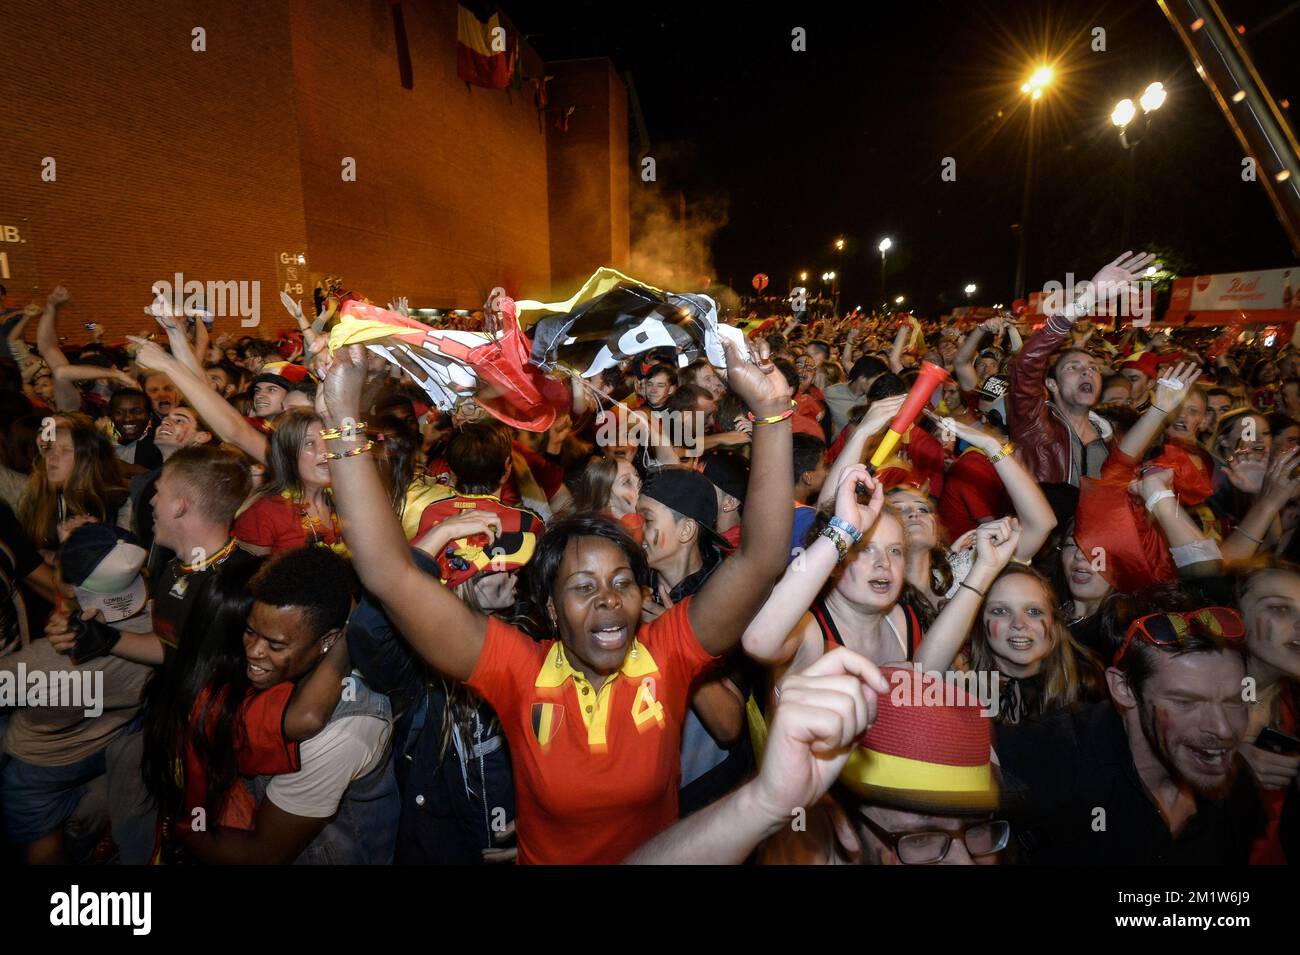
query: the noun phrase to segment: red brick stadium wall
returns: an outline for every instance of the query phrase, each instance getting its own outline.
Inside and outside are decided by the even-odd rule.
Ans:
[[[202,282],[260,282],[261,334],[272,333],[290,324],[279,302],[282,255],[306,252],[303,304],[310,302],[313,276],[335,273],[380,304],[404,293],[415,307],[474,307],[495,284],[520,297],[542,298],[601,264],[623,264],[627,253],[627,118],[624,86],[605,60],[590,61],[550,99],[553,108],[578,105],[570,132],[554,130],[554,113],[538,117],[531,81],[510,92],[471,88],[456,77],[456,3],[452,0],[402,3],[414,88],[402,88],[392,10],[389,0],[262,0],[258,3],[10,0],[0,7],[0,38],[11,55],[0,79],[0,241],[12,274],[8,282],[10,304],[43,298],[55,284],[66,284],[74,296],[59,325],[70,341],[87,340],[81,322],[99,321],[111,341],[149,326],[142,313],[153,283],[177,273]],[[526,44],[521,59],[525,77],[541,76],[544,65]],[[244,333],[238,317],[218,317],[216,330]],[[205,29],[206,51],[192,50],[193,28]],[[41,181],[44,157],[56,162],[54,182]],[[343,158],[355,159],[356,181],[343,181]]]
[[[457,11],[455,0],[401,3],[412,67],[413,89],[401,88],[391,6],[384,0],[293,0],[292,11],[295,87],[311,272],[338,273],[379,303],[404,293],[415,307],[478,307],[493,286],[502,285],[516,297],[546,297],[551,285],[547,196],[546,136],[535,109],[531,81],[518,90],[501,91],[472,87],[456,77]],[[526,76],[540,76],[542,62],[525,46],[521,71]],[[356,182],[343,182],[340,163],[349,156],[356,160]]]
[[[551,89],[552,102],[559,108],[575,107],[566,133],[552,127],[549,133],[549,162],[552,274],[558,295],[569,295],[596,268],[603,264],[626,269],[629,252],[628,199],[629,182],[626,87],[606,58],[548,63],[548,71],[555,76]]]
[[[0,225],[23,225],[22,241],[16,250],[19,269],[6,284],[12,300],[42,299],[55,284],[66,284],[73,296],[60,321],[60,331],[74,342],[87,339],[81,323],[93,320],[106,325],[109,340],[145,327],[151,284],[181,271],[188,280],[262,282],[262,320],[283,314],[276,297],[276,255],[303,247],[305,238],[290,56],[288,0],[233,4],[219,0],[189,0],[183,5],[140,0],[88,3],[71,0],[7,0],[0,8],[0,40],[7,54],[0,85]],[[206,52],[193,52],[191,30],[199,26],[206,30]],[[55,160],[53,183],[41,179],[44,157]],[[237,329],[238,319],[218,319],[218,327]]]

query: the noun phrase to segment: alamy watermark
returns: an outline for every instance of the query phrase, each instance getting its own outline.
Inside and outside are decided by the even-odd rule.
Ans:
[[[86,718],[94,718],[103,714],[104,674],[102,670],[29,670],[25,662],[19,662],[13,670],[0,670],[0,707],[36,707],[81,708]]]
[[[209,281],[205,284],[196,280],[186,280],[180,272],[174,274],[172,281],[163,280],[155,282],[151,287],[154,294],[170,302],[174,314],[179,315],[205,311],[216,317],[239,317],[242,327],[250,328],[260,325],[260,312],[261,284],[259,280],[247,281]]]
[[[1149,281],[1115,281],[1105,280],[1095,283],[1089,280],[1076,282],[1073,273],[1067,272],[1065,284],[1050,280],[1044,286],[1040,312],[1046,316],[1064,314],[1068,306],[1072,306],[1076,315],[1098,315],[1132,319],[1133,328],[1143,328],[1150,323],[1153,310],[1153,284]]]
[[[701,411],[673,411],[650,413],[647,417],[639,414],[627,415],[604,413],[597,427],[596,444],[601,447],[658,446],[670,445],[681,450],[686,457],[697,457],[703,453],[708,414]]]
[[[923,671],[919,663],[914,661],[911,665],[913,678],[909,680],[905,669],[897,669],[890,673],[890,701],[895,707],[955,706],[964,701],[977,700],[981,707],[981,715],[989,718],[996,717],[999,712],[999,687],[1001,676],[997,670],[937,671]]]

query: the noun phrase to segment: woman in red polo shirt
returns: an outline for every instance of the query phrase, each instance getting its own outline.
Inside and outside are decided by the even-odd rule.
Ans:
[[[342,550],[342,536],[330,493],[330,473],[324,459],[327,448],[320,436],[321,422],[315,414],[304,409],[293,409],[275,417],[268,450],[266,477],[250,504],[234,521],[233,533],[243,547],[257,554],[274,554],[314,544]],[[392,507],[385,494],[384,508],[391,511]]]
[[[715,571],[701,590],[645,626],[638,625],[649,576],[644,553],[614,522],[594,517],[562,520],[545,534],[527,574],[538,641],[503,621],[474,611],[413,564],[397,521],[386,506],[380,478],[354,438],[331,439],[330,471],[357,571],[408,642],[428,664],[478,690],[499,715],[509,743],[517,787],[519,861],[531,863],[616,863],[677,818],[681,734],[692,682],[719,655],[733,647],[784,567],[792,524],[791,401],[789,386],[771,364],[765,343],[753,344],[759,364],[744,360],[728,342],[729,383],[755,416],[747,530],[740,549]],[[335,355],[319,401],[327,426],[356,417],[365,374],[362,350],[355,345]]]

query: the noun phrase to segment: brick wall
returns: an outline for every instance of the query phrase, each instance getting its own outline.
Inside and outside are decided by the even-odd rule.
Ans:
[[[495,284],[520,297],[543,298],[598,266],[627,260],[626,94],[607,61],[585,61],[568,90],[552,91],[552,105],[579,104],[572,131],[562,135],[534,108],[532,83],[508,92],[471,88],[456,78],[456,3],[452,0],[402,2],[414,88],[401,87],[391,5],[387,0],[262,0],[244,5],[215,0],[90,2],[9,0],[0,11],[0,34],[7,50],[21,51],[0,74],[0,224],[17,226],[26,242],[12,246],[11,303],[43,298],[55,284],[66,284],[74,296],[59,330],[72,341],[86,340],[83,321],[100,321],[109,341],[145,328],[151,284],[181,271],[187,280],[261,282],[261,335],[290,325],[278,299],[277,262],[282,253],[307,253],[305,304],[313,276],[332,272],[380,303],[405,293],[415,307],[476,307]],[[523,74],[541,76],[544,64],[525,46]],[[41,181],[42,160],[49,155],[57,162],[56,182]],[[192,28],[206,29],[206,52],[191,50]],[[217,319],[217,331],[244,332],[234,317]],[[341,178],[343,157],[355,159],[356,182]]]

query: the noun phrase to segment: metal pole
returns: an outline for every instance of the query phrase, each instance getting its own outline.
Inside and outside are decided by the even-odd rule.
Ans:
[[[1034,172],[1036,147],[1034,103],[1031,99],[1028,126],[1028,155],[1019,234],[1019,243],[1014,294],[1014,299],[1026,299],[1025,291],[1027,258],[1027,240],[1031,203],[1031,195]]]
[[[1127,149],[1128,159],[1128,165],[1125,202],[1121,235],[1119,246],[1124,250],[1131,249],[1129,244],[1133,215],[1133,206],[1135,195],[1135,187],[1136,169],[1135,154],[1138,143],[1130,143]]]

